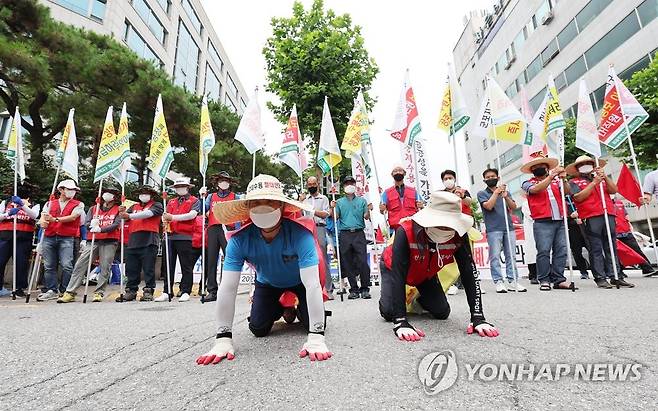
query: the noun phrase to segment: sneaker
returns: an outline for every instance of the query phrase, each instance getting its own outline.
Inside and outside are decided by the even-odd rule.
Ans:
[[[153,300],[155,302],[165,302],[169,301],[169,297],[168,293],[164,292],[161,295]]]
[[[369,294],[369,290],[364,290],[362,291],[361,291],[360,295],[362,299],[370,299],[372,298],[370,292]]]
[[[451,285],[447,291],[447,295],[456,295],[458,292],[458,287],[454,286],[456,285]]]
[[[537,285],[539,284],[539,282],[536,278],[532,278],[531,280],[530,278],[530,284]]]
[[[12,293],[11,291],[5,288],[0,288],[0,297],[3,297],[11,295]]]
[[[510,283],[509,286],[508,291],[515,292],[527,292],[527,289],[519,283],[517,281],[516,286],[514,283]]]
[[[294,322],[297,317],[297,310],[293,307],[289,307],[284,309],[282,316],[285,322],[289,324],[295,323]]]
[[[154,290],[151,288],[145,288],[144,287],[142,296],[139,299],[139,301],[144,302],[149,302],[154,300],[154,298],[153,294]],[[136,297],[136,293],[133,292],[135,295]]]
[[[642,274],[644,277],[649,277],[654,276],[658,274],[658,270],[654,270],[652,269],[651,271],[647,270],[646,272],[644,271],[643,270]]]
[[[18,297],[26,297],[26,295],[23,289],[18,289],[17,291],[16,289],[15,295]]]
[[[348,297],[348,299],[356,299],[360,298],[360,294],[357,292],[350,291]]]
[[[609,284],[607,280],[603,279],[599,279],[595,280],[595,282],[598,288],[610,289],[613,288],[612,285]]]
[[[46,292],[42,293],[37,296],[37,301],[45,301],[57,299],[59,296],[57,292],[52,290],[47,290]]]
[[[507,288],[504,282],[501,281],[501,282],[496,283],[496,292],[499,293],[507,293]]]
[[[589,279],[589,274],[586,272],[582,272],[580,276],[580,278],[584,280]]]
[[[182,293],[178,300],[180,302],[185,302],[189,301],[190,297],[189,293]]]
[[[57,303],[70,303],[75,301],[75,294],[70,292],[65,292],[62,296],[57,299]],[[41,297],[40,295],[38,298],[38,300],[40,296]]]
[[[217,297],[216,292],[210,292],[204,296],[203,299],[204,302],[212,302],[217,300]]]
[[[623,279],[616,280],[611,278],[610,283],[612,286],[616,286],[618,285],[621,287],[631,288],[635,287],[635,285],[627,282]]]
[[[102,302],[103,300],[103,294],[98,292],[96,292],[93,297],[92,302]]]

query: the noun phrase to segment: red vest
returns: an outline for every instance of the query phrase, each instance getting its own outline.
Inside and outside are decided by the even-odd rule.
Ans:
[[[550,200],[548,190],[552,190],[553,196],[557,204],[560,216],[562,218],[564,212],[562,206],[560,185],[559,180],[553,179],[548,188],[537,193],[529,193],[527,197],[528,205],[530,210],[531,216],[533,220],[543,219],[552,217]],[[527,181],[532,184],[537,184],[541,182],[538,178],[534,177]]]
[[[30,232],[34,232],[36,221],[28,216],[21,208],[16,215],[16,227],[17,231]],[[13,231],[14,223],[14,217],[10,217],[0,222],[0,231]],[[16,207],[14,203],[6,202],[5,213],[12,209]]]
[[[234,192],[230,192],[226,197],[221,197],[216,193],[211,194],[211,201],[210,210],[205,211],[209,211],[208,224],[210,226],[221,224],[217,220],[213,212],[214,205],[221,202],[231,201],[235,200],[236,196]]]
[[[401,199],[399,194],[394,185],[385,191],[387,200],[388,220],[391,228],[395,229],[399,226],[399,222],[402,218],[410,216],[416,213],[417,209],[416,204],[416,193],[415,189],[405,186],[403,198]]]
[[[130,220],[130,233],[142,231],[150,232],[159,233],[160,229],[161,216],[154,216],[144,219],[140,219]],[[146,210],[150,209],[153,205],[155,201],[150,201],[143,206],[142,207],[141,203],[137,203],[133,205],[133,212],[137,212]]]
[[[103,212],[102,208],[99,208],[98,213],[96,217],[100,222],[100,228],[109,227],[114,221],[118,213],[119,205],[114,205],[108,210]],[[95,233],[95,239],[111,239],[120,240],[120,227],[117,227],[116,229],[110,232],[104,232]]]
[[[420,244],[416,242],[415,234],[413,231],[413,221],[407,220],[399,225],[404,229],[410,248],[410,263],[406,278],[406,284],[413,286],[420,284],[436,275],[443,266],[452,263],[454,260],[453,256],[458,247],[460,239],[457,235],[445,243],[436,245],[439,255],[434,250],[430,250],[427,244]],[[390,270],[392,266],[393,252],[393,243],[384,250],[382,257],[385,266]]]
[[[621,200],[617,200],[614,202],[615,218],[615,227],[616,225],[615,231],[617,234],[621,234],[628,233],[632,232],[631,226],[625,214],[625,208],[623,203]]]
[[[51,221],[45,231],[45,236],[48,237],[58,236],[67,237],[73,237],[80,238],[80,218],[79,216],[74,220],[66,223]],[[61,217],[70,216],[74,208],[80,204],[80,201],[73,199],[68,200],[63,210],[60,210],[60,204],[58,199],[54,199],[50,201],[49,214],[53,217]]]
[[[205,220],[203,216],[199,215],[194,219],[194,231],[192,237],[192,248],[202,248],[202,226]],[[208,232],[206,229],[205,234],[205,245],[208,246]]]
[[[585,199],[576,203],[579,216],[582,219],[603,215],[604,213],[600,193],[600,188],[595,186],[590,195]],[[607,210],[609,215],[614,215],[614,206],[608,192],[606,183],[604,181],[603,184],[604,192]],[[578,186],[582,190],[586,188],[591,182],[588,178],[576,177],[570,181]]]
[[[129,241],[130,235],[130,220],[123,220],[124,237],[123,242],[124,245],[127,245]]]
[[[171,200],[167,205],[167,213],[174,215],[178,215],[185,214],[191,211],[194,205],[198,199],[194,196],[190,196],[181,203],[178,198]],[[194,219],[183,221],[171,221],[170,225],[172,233],[182,234],[191,236],[194,231]]]

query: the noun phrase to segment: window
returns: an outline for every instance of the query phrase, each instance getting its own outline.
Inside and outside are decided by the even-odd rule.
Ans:
[[[511,164],[522,157],[522,145],[517,145],[505,152],[501,154],[501,168],[504,168]]]
[[[507,68],[508,61],[506,53],[503,53],[496,64],[496,72],[498,73],[501,71],[505,70],[506,66]]]
[[[527,82],[531,81],[541,70],[542,68],[541,57],[537,56],[530,64],[526,69],[526,76]]]
[[[207,95],[210,100],[220,101],[222,89],[221,84],[218,77],[217,77],[209,64],[207,64],[206,73],[206,80],[204,95]]]
[[[505,92],[509,98],[513,98],[518,92],[518,90],[516,86],[516,82],[512,82],[512,84],[507,88]]]
[[[470,177],[471,185],[474,185],[474,177],[472,174]]]
[[[198,70],[199,54],[199,50],[190,33],[181,20],[179,22],[178,39],[176,49],[176,56],[174,72],[174,82],[190,91],[196,91]]]
[[[594,91],[591,95],[592,104],[595,111],[597,111],[601,108],[602,108],[605,95],[606,84],[603,84],[603,85]]]
[[[202,31],[202,24],[190,2],[190,0],[182,0],[182,2],[183,8],[190,19],[193,26],[200,35]]]
[[[646,56],[641,59],[626,69],[619,73],[620,79],[625,80],[629,80],[634,73],[645,68],[649,66],[650,62],[651,62],[649,56]]]
[[[637,8],[643,28],[645,26],[658,16],[658,0],[646,0]]]
[[[545,86],[542,90],[531,99],[530,99],[529,103],[533,111],[536,112],[541,104],[545,96],[546,92],[546,88]]]
[[[560,49],[563,50],[578,34],[578,29],[575,20],[573,20],[557,35],[557,40],[559,44]]]
[[[535,31],[537,26],[535,18],[535,16],[533,15],[530,21],[526,24],[525,29],[528,37]]]
[[[208,52],[212,60],[216,63],[219,68],[220,72],[223,71],[224,66],[224,62],[212,43],[209,40],[208,45]]]
[[[225,104],[229,109],[235,113],[237,112],[237,108],[235,104],[232,100],[228,93],[225,96]]]
[[[549,2],[549,0],[544,0],[540,6],[537,10],[535,14],[536,22],[540,24],[543,22],[546,17],[550,12],[551,10],[551,6]]]
[[[55,3],[69,10],[86,17],[89,17],[95,20],[102,21],[104,17],[107,0],[54,0]]]
[[[587,71],[587,67],[583,56],[581,56],[565,70],[564,75],[565,73],[567,85],[572,84],[576,81]]]
[[[241,110],[244,110],[245,109],[247,104],[246,103],[244,99],[240,98],[240,106]]]
[[[171,4],[171,0],[156,0],[157,2],[168,15],[169,13],[169,9]]]
[[[230,74],[227,74],[227,80],[228,86],[227,84],[228,89],[228,93],[236,97],[238,96],[238,91],[237,87],[234,82]]]
[[[125,21],[125,27],[124,40],[128,47],[132,49],[137,55],[148,60],[155,62],[160,68],[164,67],[162,62],[151,48],[147,44],[140,35],[139,35],[128,21]]]
[[[515,53],[520,53],[525,42],[527,36],[526,35],[526,30],[525,28],[519,32],[513,41],[512,46],[513,44],[513,49],[517,52]]]
[[[516,79],[515,81],[517,85],[517,89],[520,90],[523,85],[527,84],[525,71],[524,71],[520,73],[520,74]]]
[[[161,44],[165,44],[166,31],[155,14],[146,2],[145,0],[132,0],[132,6]]]
[[[558,44],[557,43],[556,39],[553,39],[548,45],[542,52],[541,55],[544,68],[559,52]]]
[[[574,110],[574,106],[570,107],[566,110],[563,111],[563,116],[565,120],[567,119],[574,118],[577,111],[577,107],[575,112]],[[576,107],[578,106],[576,105],[575,105]]]
[[[91,17],[94,19],[101,21],[103,20],[105,13],[106,5],[106,1],[108,0],[93,0],[91,4]]]
[[[567,84],[564,73],[565,72],[561,73],[555,77],[554,81],[557,91],[560,91],[564,89],[567,85]]]
[[[588,4],[576,15],[576,19],[580,33],[613,1],[611,0],[592,0],[588,2]]]
[[[589,68],[593,68],[598,63],[604,59],[622,44],[640,30],[640,25],[634,10],[633,11],[609,32],[605,35],[584,54]]]

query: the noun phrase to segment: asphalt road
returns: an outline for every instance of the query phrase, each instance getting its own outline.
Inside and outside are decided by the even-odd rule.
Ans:
[[[636,289],[600,290],[591,282],[579,282],[580,290],[540,292],[534,287],[524,294],[496,295],[490,282],[485,280],[484,310],[488,320],[498,326],[502,334],[494,340],[465,334],[468,318],[464,293],[449,297],[453,312],[448,320],[440,321],[416,315],[411,321],[428,333],[422,343],[403,343],[394,338],[390,325],[380,319],[377,308],[378,288],[373,289],[374,299],[327,303],[327,308],[333,310],[325,338],[335,357],[324,363],[313,363],[296,355],[306,338],[301,326],[278,323],[270,336],[257,339],[248,331],[246,320],[249,308],[246,295],[238,296],[234,336],[236,360],[206,367],[197,366],[193,360],[213,345],[215,303],[200,304],[197,298],[187,303],[96,303],[59,305],[53,302],[26,304],[0,298],[2,332],[0,336],[0,409],[9,409],[253,409],[521,409],[655,409],[658,404],[658,313],[656,309],[658,278],[643,279],[633,275]],[[553,381],[468,381],[464,363],[537,363],[641,363],[641,380],[632,382]],[[449,349],[456,354],[459,376],[454,386],[433,396],[425,394],[416,372],[421,359],[429,353]]]

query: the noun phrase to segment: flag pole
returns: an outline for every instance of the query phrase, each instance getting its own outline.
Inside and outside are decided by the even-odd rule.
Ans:
[[[94,251],[94,245],[96,233],[92,233],[89,259],[86,273],[86,277],[84,293],[83,298],[83,303],[87,302],[88,289],[89,281],[90,274]],[[102,192],[102,188],[104,179],[101,179],[99,183],[99,187],[93,219],[97,219],[100,209],[101,198]]]
[[[339,240],[338,229],[336,217],[336,211],[334,206],[332,214],[333,219],[334,223],[334,233],[336,237],[336,244],[335,253],[337,258],[339,279],[340,291],[341,302],[345,301],[344,300],[344,296],[345,292],[344,282],[342,276]],[[334,181],[333,166],[330,168],[331,186],[333,188],[335,183]],[[335,204],[336,199],[335,196],[335,190],[332,190],[332,200]]]
[[[572,256],[570,251],[571,247],[568,229],[566,195],[564,181],[561,177],[557,176],[558,177],[561,193],[561,199],[563,214],[563,221],[564,233],[566,241],[567,257],[568,265],[570,272],[571,292],[575,292],[574,274]],[[563,130],[558,130],[558,138],[561,142],[560,147],[560,161],[559,165],[564,165],[564,134]],[[549,187],[546,189],[550,189],[550,185]]]
[[[253,155],[252,166],[252,179],[256,178],[255,177],[256,167],[256,153],[255,151]]]
[[[202,257],[201,266],[202,267],[201,274],[201,285],[200,290],[201,302],[204,303],[205,291],[205,279],[206,275],[205,268],[205,257],[206,253],[205,246],[206,248],[205,239],[205,226],[206,210],[205,208],[207,188],[206,187],[206,173],[204,172],[202,176],[202,185],[206,191],[201,195],[202,209],[202,228],[201,244],[202,250],[201,259]]]
[[[17,235],[17,213],[13,217],[13,234],[12,267],[13,272],[12,281],[12,300],[16,300],[16,287],[17,283],[16,268],[16,257]],[[13,190],[14,196],[17,196],[17,188],[19,161],[23,160],[19,158],[20,149],[19,145],[22,144],[20,136],[20,131],[17,127],[16,132],[16,151],[14,165],[14,173]],[[14,204],[15,208],[19,205]],[[18,112],[18,107],[15,111]],[[21,121],[19,120],[13,120],[16,121]],[[0,288],[2,285],[0,283]]]
[[[454,161],[455,173],[458,174],[458,168],[457,153],[456,138],[453,125],[451,120],[450,129],[450,138],[452,139],[453,157]]]
[[[124,285],[125,266],[124,257],[125,221],[121,218],[120,239],[120,290],[119,303],[124,301]],[[123,207],[125,200],[125,187],[126,179],[124,175],[124,177],[121,192],[121,203]]]
[[[163,226],[165,245],[165,255],[166,273],[168,285],[168,298],[170,303],[172,299],[173,289],[173,279],[170,275],[170,264],[169,262],[170,258],[169,253],[168,230],[171,224],[168,222],[164,222]],[[165,187],[165,177],[162,177],[161,183],[162,189],[163,206],[166,214],[167,206],[167,195]]]
[[[606,232],[608,239],[608,244],[610,252],[612,265],[614,271],[615,277],[617,283],[616,285],[617,289],[621,288],[618,282],[619,280],[619,275],[617,265],[617,254],[615,246],[617,245],[613,243],[607,207],[605,199],[605,195],[603,187],[603,182],[598,184],[600,192],[601,201],[603,206],[605,226],[606,226]],[[597,169],[599,166],[599,158],[595,156],[595,161]]]

